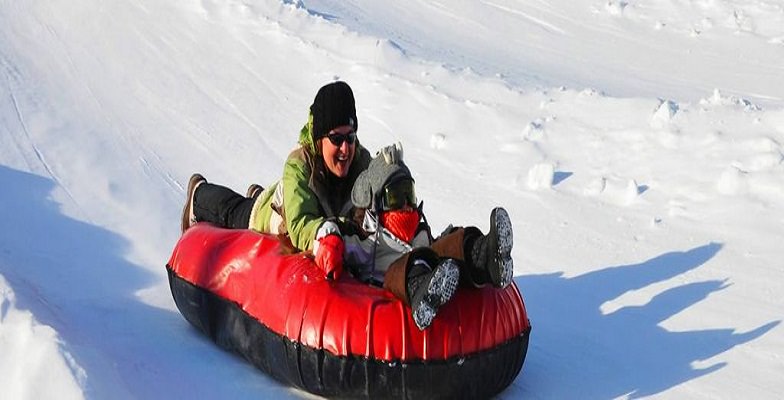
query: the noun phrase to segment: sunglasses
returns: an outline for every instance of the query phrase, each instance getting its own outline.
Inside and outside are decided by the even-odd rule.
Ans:
[[[385,187],[382,196],[382,209],[385,211],[401,209],[407,204],[415,208],[417,200],[414,188],[414,182],[409,179],[403,179]]]
[[[326,136],[329,140],[334,146],[338,147],[342,146],[344,141],[348,143],[349,145],[353,145],[356,141],[357,137],[355,132],[349,132],[351,133],[343,134],[334,133]]]

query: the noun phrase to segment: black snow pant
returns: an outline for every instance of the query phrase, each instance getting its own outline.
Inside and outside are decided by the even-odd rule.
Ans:
[[[195,218],[197,222],[208,222],[224,228],[245,229],[249,227],[250,216],[255,199],[245,197],[225,187],[205,182],[198,186],[194,194],[193,205],[193,210]]]

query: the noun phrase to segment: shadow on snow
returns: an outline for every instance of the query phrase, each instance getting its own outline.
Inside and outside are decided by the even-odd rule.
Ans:
[[[245,398],[262,396],[283,397],[291,394],[290,390],[279,385],[239,358],[222,351],[189,325],[178,313],[145,304],[134,294],[165,279],[165,260],[161,260],[159,276],[125,260],[124,256],[130,246],[123,238],[107,230],[65,216],[49,197],[56,184],[50,179],[0,166],[0,220],[5,228],[0,234],[0,272],[15,291],[17,308],[30,311],[40,323],[53,327],[63,342],[62,346],[86,372],[85,390],[88,398]]]
[[[722,368],[726,363],[715,363],[704,366],[695,366],[738,345],[754,340],[778,325],[780,321],[771,322],[748,332],[739,333],[730,328],[687,331],[670,331],[660,325],[663,321],[696,304],[711,294],[727,287],[726,281],[714,280],[684,284],[663,291],[642,306],[627,306],[605,314],[599,309],[603,304],[631,291],[673,278],[699,267],[715,256],[722,248],[722,244],[711,243],[683,252],[670,252],[638,264],[609,267],[567,279],[562,274],[528,275],[517,277],[516,281],[523,294],[533,326],[531,345],[524,369],[514,385],[528,396],[550,398],[606,399],[622,396],[641,397],[655,394]]]

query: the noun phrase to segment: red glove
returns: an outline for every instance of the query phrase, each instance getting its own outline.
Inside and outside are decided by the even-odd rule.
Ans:
[[[314,249],[315,262],[325,273],[326,279],[333,279],[337,280],[342,270],[342,266],[344,251],[344,244],[342,238],[336,234],[328,234],[317,241],[317,243]]]

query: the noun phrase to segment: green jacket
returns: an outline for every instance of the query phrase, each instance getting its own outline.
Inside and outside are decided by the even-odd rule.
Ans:
[[[358,175],[369,166],[371,154],[358,142],[353,160],[347,178],[339,179],[330,174],[324,165],[321,154],[317,150],[312,135],[312,116],[300,132],[299,147],[290,153],[284,165],[282,179],[265,189],[255,202],[250,218],[249,228],[264,233],[287,234],[295,247],[301,250],[312,250],[316,232],[326,219],[335,219],[344,221],[353,217],[354,208],[351,202],[351,190]]]

